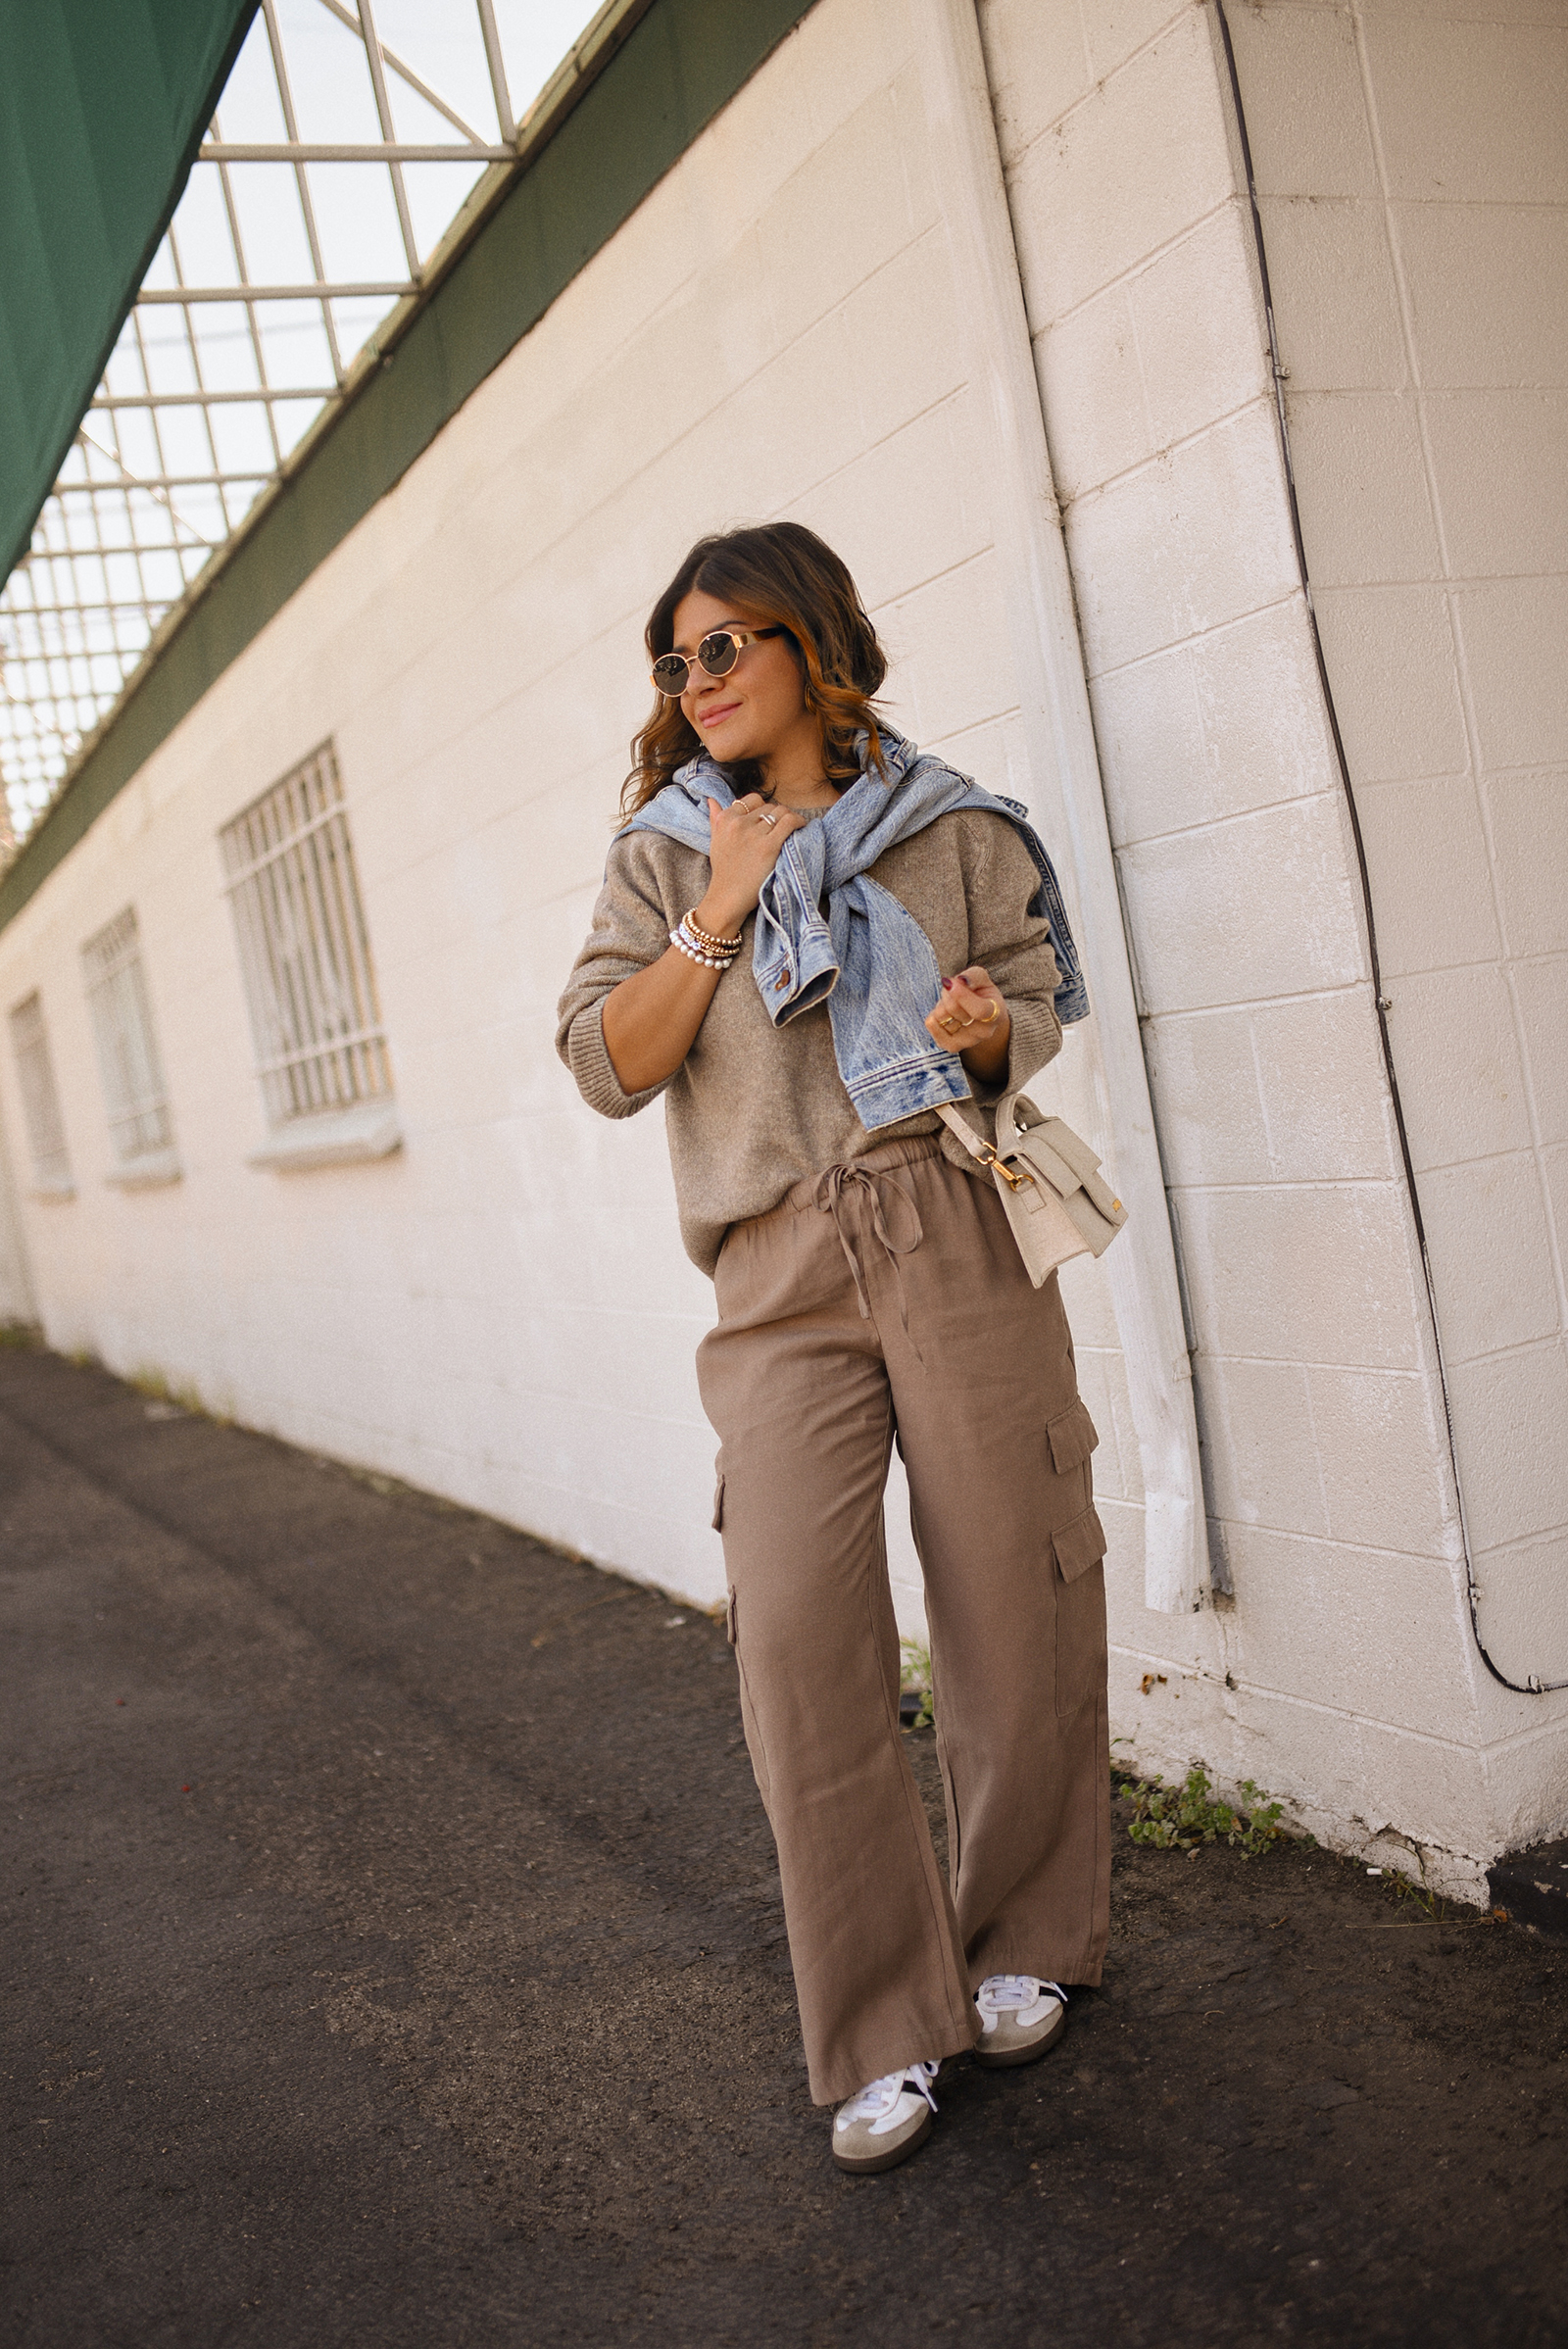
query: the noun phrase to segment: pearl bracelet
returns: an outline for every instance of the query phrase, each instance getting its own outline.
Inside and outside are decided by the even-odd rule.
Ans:
[[[684,920],[681,925],[668,931],[669,941],[681,954],[694,962],[720,972],[727,970],[735,959],[740,948],[721,955],[707,954],[687,937]]]

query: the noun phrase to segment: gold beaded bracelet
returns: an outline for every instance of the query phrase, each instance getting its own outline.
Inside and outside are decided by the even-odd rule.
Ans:
[[[687,934],[687,925],[684,917],[682,923],[668,932],[670,942],[682,954],[696,963],[720,972],[726,971],[734,961],[739,951],[739,941],[733,950],[721,954],[710,954],[699,948]]]
[[[698,924],[693,913],[689,912],[682,917],[681,926],[687,933],[692,942],[710,953],[731,955],[739,953],[744,942],[742,936],[728,938],[709,933]]]

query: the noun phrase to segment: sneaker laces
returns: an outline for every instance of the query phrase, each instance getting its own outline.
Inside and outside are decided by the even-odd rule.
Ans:
[[[880,2120],[889,2114],[907,2085],[921,2094],[934,2114],[938,2109],[931,2085],[940,2068],[938,2060],[922,2060],[870,2081],[841,2109],[838,2119],[842,2126],[856,2122]]]
[[[996,2015],[1018,2012],[1035,2004],[1043,1990],[1048,1991],[1064,2007],[1067,2002],[1066,1993],[1057,1982],[1019,1974],[999,1974],[985,1979],[976,1994],[976,2002],[982,2012]]]

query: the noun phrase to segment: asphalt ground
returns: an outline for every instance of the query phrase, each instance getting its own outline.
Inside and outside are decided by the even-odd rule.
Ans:
[[[937,2133],[916,2161],[881,2178],[846,2180],[829,2167],[826,2118],[808,2103],[770,1841],[744,1754],[731,1652],[709,1619],[453,1506],[148,1399],[99,1371],[17,1349],[0,1351],[0,1544],[6,1811],[0,2336],[8,2349],[425,2349],[610,2342],[870,2344],[932,2340],[1084,2349],[1306,2342],[1531,2345],[1568,2343],[1567,1947],[1463,1911],[1436,1919],[1322,1850],[1163,1852],[1117,1840],[1110,1964],[1046,2063],[1010,2074],[948,2066]],[[910,1747],[935,1813],[930,1735]]]

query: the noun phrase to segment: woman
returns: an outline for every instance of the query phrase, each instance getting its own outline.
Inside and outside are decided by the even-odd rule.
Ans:
[[[847,568],[813,532],[786,522],[701,540],[655,607],[645,636],[660,701],[642,731],[593,926],[561,1003],[558,1046],[592,1107],[618,1118],[662,1095],[687,1251],[714,1279],[719,1321],[698,1348],[700,1392],[720,1440],[717,1498],[748,1748],[775,1836],[812,2097],[836,2105],[833,2159],[852,2172],[891,2168],[929,2133],[939,2062],[972,2047],[983,2064],[1024,2064],[1045,2053],[1065,2028],[1064,1982],[1098,1982],[1108,1923],[1108,1767],[1102,1534],[1090,1488],[1094,1428],[1077,1395],[1072,1345],[1054,1277],[1032,1289],[991,1178],[938,1114],[950,1103],[989,1143],[998,1101],[1060,1050],[1059,1012],[1082,1014],[1082,989],[1050,865],[1021,815],[879,722],[872,704],[887,665]],[[882,1494],[895,1441],[907,1471],[931,1634],[938,1741],[948,1808],[952,1896],[939,1871],[899,1730],[900,1647],[886,1571]]]

